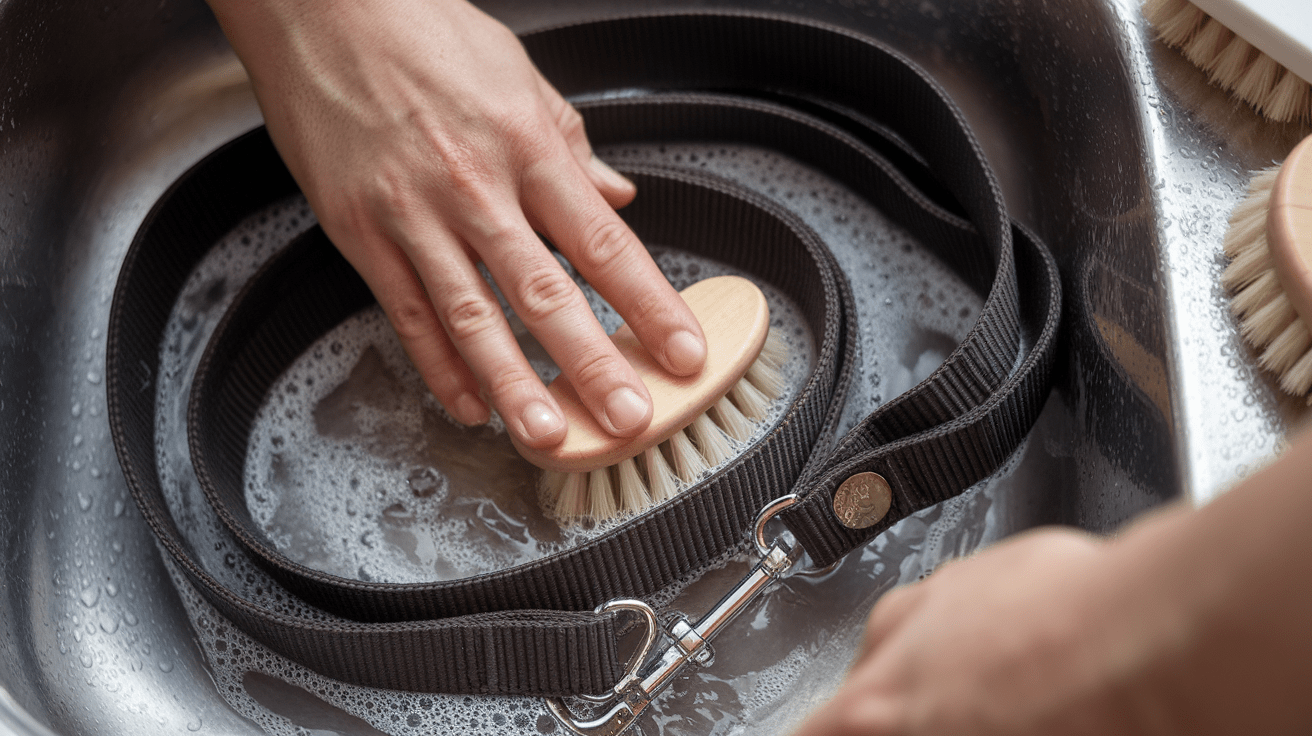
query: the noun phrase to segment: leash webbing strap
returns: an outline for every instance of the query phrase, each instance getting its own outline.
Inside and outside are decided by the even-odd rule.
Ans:
[[[211,245],[241,218],[296,188],[261,130],[216,152],[181,179],[149,214],[124,261],[111,314],[107,367],[111,427],[125,476],[160,543],[197,590],[234,624],[276,651],[330,677],[366,686],[453,693],[561,695],[604,692],[620,678],[616,614],[591,611],[610,598],[649,596],[743,543],[762,505],[792,490],[803,500],[779,515],[818,565],[835,561],[910,513],[951,497],[993,472],[1021,442],[1045,401],[1061,306],[1055,263],[1039,241],[1011,222],[981,151],[957,109],[925,73],[875,42],[838,29],[774,17],[704,13],[637,17],[573,25],[532,33],[523,40],[538,66],[565,95],[574,95],[594,145],[664,141],[723,141],[770,148],[819,169],[864,197],[926,244],[986,300],[964,343],[926,381],[881,407],[840,439],[832,436],[858,352],[852,288],[818,237],[788,210],[735,184],[695,172],[651,166],[627,169],[641,196],[621,213],[642,239],[681,247],[737,266],[781,289],[796,302],[817,340],[816,366],[777,429],[711,478],[585,545],[526,564],[460,580],[428,584],[386,584],[344,579],[298,565],[266,541],[244,506],[242,470],[251,421],[272,381],[318,336],[372,300],[365,286],[316,228],[269,261],[243,290],[216,331],[195,378],[188,430],[197,477],[234,543],[290,592],[324,614],[311,619],[246,600],[213,577],[168,512],[155,465],[155,376],[164,325],[185,278]],[[850,530],[833,510],[834,492],[850,475],[870,471],[886,477],[894,495],[889,515],[872,527]]]

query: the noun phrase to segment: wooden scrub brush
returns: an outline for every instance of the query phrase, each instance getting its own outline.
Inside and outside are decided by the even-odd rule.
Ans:
[[[1312,2],[1300,0],[1144,0],[1143,15],[1154,27],[1163,42],[1180,50],[1193,63],[1207,73],[1213,83],[1255,107],[1259,113],[1277,122],[1312,121],[1312,19]]]
[[[770,329],[768,302],[752,281],[734,276],[721,276],[701,281],[680,292],[703,328],[707,345],[706,365],[698,375],[683,377],[668,374],[646,351],[626,324],[610,337],[646,384],[653,401],[653,418],[647,430],[635,438],[615,438],[596,423],[567,379],[559,377],[548,386],[561,407],[568,426],[567,437],[559,446],[542,450],[516,445],[523,457],[544,470],[538,489],[545,507],[562,521],[601,520],[634,513],[667,499],[734,454],[736,445],[748,440],[786,386],[780,369],[788,357],[786,343]]]
[[[1294,395],[1312,397],[1312,333],[1308,332],[1312,321],[1312,136],[1297,145],[1281,166],[1262,171],[1251,180],[1248,197],[1233,211],[1223,248],[1231,260],[1222,277],[1222,283],[1233,292],[1232,310],[1240,320],[1242,336],[1260,351],[1259,364],[1278,375],[1280,388]]]

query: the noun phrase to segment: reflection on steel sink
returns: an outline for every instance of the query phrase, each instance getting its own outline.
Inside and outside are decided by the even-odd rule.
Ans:
[[[1306,130],[1271,126],[1210,88],[1184,59],[1152,42],[1130,0],[1081,0],[1041,4],[996,0],[967,3],[786,2],[727,0],[712,6],[789,13],[843,25],[882,39],[926,66],[951,92],[979,132],[1015,215],[1041,233],[1059,258],[1067,297],[1063,354],[1055,393],[1025,451],[982,491],[908,521],[872,544],[867,588],[844,594],[824,581],[798,582],[765,603],[758,619],[784,621],[810,606],[834,626],[827,657],[811,653],[776,694],[743,695],[750,670],[724,644],[716,664],[742,677],[717,682],[712,674],[677,685],[648,730],[718,732],[804,708],[825,696],[841,676],[859,615],[890,584],[916,577],[940,560],[1037,523],[1067,523],[1105,532],[1150,506],[1179,497],[1205,502],[1264,459],[1301,411],[1255,371],[1252,355],[1240,342],[1218,286],[1220,242],[1229,208],[1241,197],[1248,171],[1280,157]],[[0,401],[0,733],[259,733],[257,721],[352,733],[374,728],[356,714],[268,674],[254,673],[231,685],[244,692],[241,712],[221,696],[199,640],[146,528],[132,506],[109,440],[103,384],[105,325],[119,262],[145,213],[173,179],[207,152],[261,122],[245,76],[202,3],[183,1],[49,4],[30,0],[0,1]],[[689,0],[636,2],[491,0],[482,5],[520,31],[590,16],[707,5]],[[535,733],[555,726],[525,706],[496,727]],[[743,637],[787,660],[791,643],[745,625]],[[721,697],[737,704],[709,721],[689,722],[702,700]],[[720,586],[705,580],[685,592],[683,603],[694,609]],[[734,566],[707,577],[737,575]]]

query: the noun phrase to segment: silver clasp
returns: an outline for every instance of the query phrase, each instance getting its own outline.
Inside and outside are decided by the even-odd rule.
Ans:
[[[714,657],[709,642],[760,594],[772,582],[783,577],[793,566],[801,555],[800,545],[790,546],[778,541],[767,545],[764,526],[778,513],[800,499],[791,493],[767,504],[757,516],[752,539],[761,558],[749,573],[694,625],[681,615],[675,617],[666,631],[659,626],[655,613],[648,605],[638,600],[619,599],[603,604],[596,611],[627,610],[641,614],[647,627],[644,643],[631,661],[627,672],[609,693],[599,696],[582,696],[585,700],[601,703],[615,702],[614,706],[599,717],[585,721],[578,720],[560,699],[546,699],[550,711],[567,729],[581,736],[617,736],[632,726],[638,717],[686,664],[692,662],[702,665],[709,664]],[[648,654],[660,633],[672,641],[657,657],[648,659]]]

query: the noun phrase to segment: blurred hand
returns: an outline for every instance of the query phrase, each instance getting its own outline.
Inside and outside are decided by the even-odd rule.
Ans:
[[[669,371],[682,376],[700,371],[706,353],[701,327],[614,209],[633,199],[635,187],[592,155],[579,114],[540,76],[512,32],[463,0],[210,0],[219,20],[250,75],[271,136],[330,238],[368,283],[429,388],[454,417],[467,425],[487,421],[491,402],[518,440],[537,449],[557,444],[567,433],[560,409],[523,356],[492,292],[475,265],[483,262],[512,307],[568,377],[601,425],[616,436],[632,436],[645,429],[651,418],[650,394],[595,320],[583,295],[535,234],[543,233],[633,328],[644,345]]]
[[[972,735],[1045,736],[1100,734],[1172,733],[1165,713],[1154,711],[1151,662],[1176,639],[1162,634],[1172,610],[1152,603],[1125,608],[1110,570],[1109,543],[1074,531],[1044,530],[1016,537],[971,558],[946,564],[923,582],[897,589],[882,598],[869,616],[864,644],[838,694],[806,721],[796,736]]]

